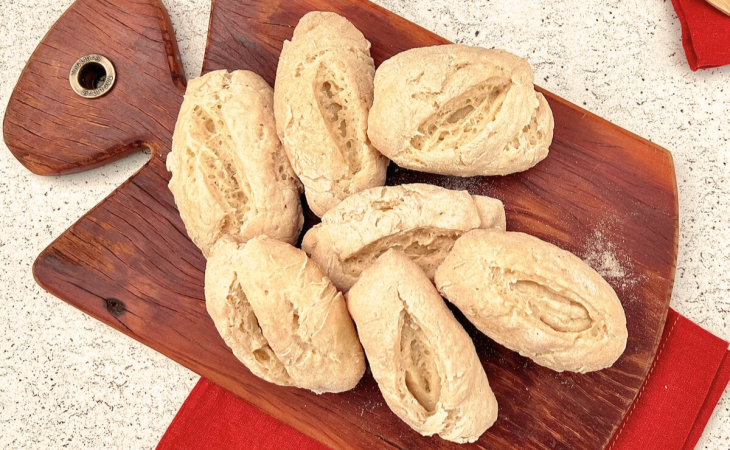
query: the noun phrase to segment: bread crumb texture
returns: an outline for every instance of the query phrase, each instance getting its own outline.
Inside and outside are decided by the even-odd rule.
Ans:
[[[275,89],[275,110],[277,130],[294,170],[304,185],[309,208],[319,216],[348,196],[364,189],[384,185],[389,161],[372,146],[367,135],[367,119],[373,100],[374,63],[370,55],[370,44],[358,30],[344,18],[332,12],[310,12],[301,18],[294,32],[292,40],[284,42],[278,65]]]
[[[219,333],[238,359],[256,375],[267,381],[284,386],[295,386],[311,390],[316,393],[345,391],[355,387],[365,371],[365,358],[343,297],[317,265],[308,258],[304,252],[286,243],[264,236],[259,236],[243,244],[224,237],[214,246],[207,264],[205,278],[206,307]]]
[[[476,441],[497,419],[498,405],[471,339],[450,311],[423,270],[402,251],[390,249],[365,271],[347,295],[348,308],[354,320],[374,377],[388,405],[394,413],[422,435],[438,434],[441,438],[460,443]]]
[[[167,157],[167,167],[172,174],[169,185],[189,236],[207,257],[214,242],[226,235],[241,243],[263,233],[293,244],[297,241],[303,225],[303,216],[300,198],[302,188],[287,159],[275,131],[273,108],[273,90],[260,76],[248,71],[237,71],[230,73],[222,69],[189,81],[173,135],[172,151]]]
[[[409,169],[454,176],[503,175],[528,170],[546,157],[552,140],[554,123],[551,110],[543,95],[534,91],[532,70],[526,60],[504,51],[455,44],[412,49],[398,54],[383,63],[376,72],[374,102],[370,112],[368,134],[375,147],[398,165]]]
[[[427,184],[407,184],[403,185],[372,188],[350,196],[322,216],[322,222],[309,230],[303,239],[302,248],[328,275],[339,289],[346,292],[356,282],[362,271],[374,263],[377,258],[389,249],[398,249],[418,264],[431,279],[459,236],[470,229],[495,227],[504,230],[506,225],[505,211],[501,201],[485,196],[471,195],[465,191],[454,191]]]
[[[522,233],[493,230],[472,230],[457,240],[452,251],[436,271],[435,280],[438,290],[452,303],[481,331],[497,342],[542,365],[557,371],[589,372],[610,367],[623,353],[627,340],[626,318],[622,305],[613,289],[598,273],[576,256],[538,238]]]

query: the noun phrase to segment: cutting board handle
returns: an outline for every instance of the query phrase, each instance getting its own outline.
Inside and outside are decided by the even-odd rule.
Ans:
[[[34,52],[23,71],[9,102],[3,125],[4,139],[10,150],[19,161],[32,172],[43,175],[70,173],[86,170],[102,165],[146,147],[152,148],[154,157],[164,157],[169,151],[172,133],[185,88],[185,78],[172,26],[166,10],[159,0],[77,0],[52,27]],[[110,91],[99,98],[84,98],[72,89],[69,74],[77,60],[89,54],[103,55],[112,63],[116,76]]]

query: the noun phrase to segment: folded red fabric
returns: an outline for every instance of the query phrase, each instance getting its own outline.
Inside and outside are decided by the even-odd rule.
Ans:
[[[647,378],[630,410],[606,450],[660,449],[665,450],[692,450],[699,439],[730,378],[730,360],[728,356],[728,343],[716,337],[670,309],[654,363]],[[158,446],[156,450],[226,450],[240,449],[275,450],[328,450],[325,446],[271,417],[202,377],[177,414]]]
[[[704,68],[710,68],[730,64],[730,17],[716,9],[705,0],[672,0],[676,13],[681,23],[683,45],[690,68],[694,71]]]
[[[329,450],[329,448],[261,411],[206,379],[201,378],[183,404],[158,445],[156,450],[240,450],[245,449],[268,450]]]
[[[727,358],[728,344],[670,309],[665,327],[654,362],[648,376],[608,449],[613,450],[651,449],[680,450],[693,450],[730,378],[730,358]]]

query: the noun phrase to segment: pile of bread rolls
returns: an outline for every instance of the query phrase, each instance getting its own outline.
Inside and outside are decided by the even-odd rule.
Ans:
[[[302,17],[291,39],[283,44],[274,90],[258,75],[248,71],[214,71],[189,82],[166,164],[172,175],[169,186],[191,239],[208,259],[205,277],[206,307],[226,345],[252,373],[272,383],[324,392],[342,392],[356,387],[368,363],[390,409],[416,431],[457,442],[473,442],[497,420],[497,402],[471,339],[445,304],[442,295],[457,307],[478,329],[497,342],[555,371],[589,372],[611,366],[624,351],[627,337],[625,313],[613,289],[601,276],[573,254],[526,234],[506,231],[505,209],[499,200],[424,184],[384,187],[389,160],[409,169],[455,176],[503,175],[529,169],[547,156],[553,133],[553,117],[545,98],[534,90],[532,70],[525,60],[503,51],[448,45],[409,50],[392,57],[375,70],[368,40],[351,23],[335,13],[313,12]],[[301,193],[322,221],[303,236],[301,249],[296,248],[303,225]]]

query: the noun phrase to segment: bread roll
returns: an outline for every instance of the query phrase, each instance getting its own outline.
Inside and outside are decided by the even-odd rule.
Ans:
[[[302,188],[292,170],[276,134],[273,111],[273,90],[260,76],[248,71],[235,71],[230,74],[221,69],[189,81],[174,132],[171,152],[167,158],[167,166],[172,175],[169,185],[190,238],[207,256],[213,244],[222,236],[227,235],[240,243],[262,233],[290,243],[297,242],[303,223],[303,217],[300,199]]]
[[[374,65],[370,53],[370,44],[352,24],[338,14],[327,12],[311,12],[302,17],[294,31],[292,40],[284,42],[278,66],[275,87],[275,109],[277,130],[294,170],[304,184],[309,206],[318,217],[349,195],[364,189],[384,185],[388,160],[372,147],[367,136],[367,117],[373,98]]]
[[[401,251],[389,250],[365,271],[347,295],[348,308],[354,320],[374,377],[389,407],[412,428],[424,435],[438,434],[444,439],[460,443],[476,441],[482,433],[494,423],[497,417],[497,403],[471,339],[455,318],[423,271]]]
[[[400,166],[415,170],[455,176],[504,175],[529,169],[546,157],[553,135],[553,115],[543,95],[535,92],[533,84],[533,73],[527,61],[504,51],[457,45],[443,45],[409,50],[398,54],[383,63],[376,72],[374,104],[370,112],[368,135],[376,148]]]
[[[369,266],[383,253],[390,248],[401,249],[412,259],[433,279],[435,269],[443,260],[457,238],[470,229],[494,227],[505,230],[505,212],[501,201],[484,196],[472,195],[465,191],[454,191],[427,184],[404,185],[372,188],[349,197],[324,215],[321,223],[310,229],[303,239],[302,248],[328,275],[340,290],[347,291],[355,282],[363,270]]]
[[[477,328],[497,342],[544,366],[557,371],[590,372],[611,366],[624,351],[627,340],[626,318],[621,303],[610,285],[594,270],[574,255],[540,239],[521,233],[492,230],[473,230],[457,240],[452,251],[436,271],[435,280],[440,293],[458,307]]]
[[[206,267],[205,280],[206,307],[219,332],[236,357],[256,375],[275,384],[305,388],[317,393],[346,391],[355,387],[365,371],[364,355],[342,296],[318,267],[301,251],[287,244],[262,235],[242,244],[223,238],[213,248]]]

